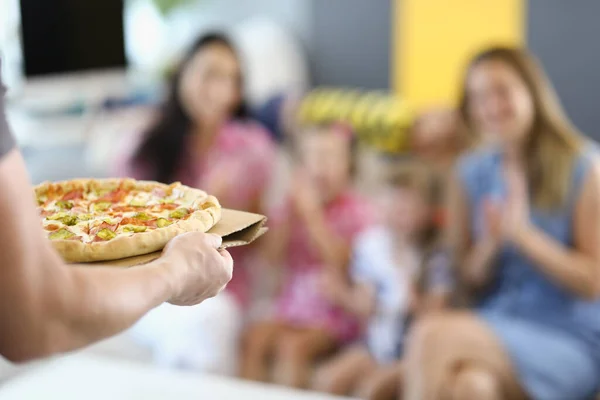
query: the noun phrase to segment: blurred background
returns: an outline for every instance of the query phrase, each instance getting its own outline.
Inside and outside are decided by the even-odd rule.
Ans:
[[[450,4],[442,1],[280,0],[261,0],[249,2],[218,0],[187,1],[145,0],[90,2],[83,5],[76,1],[51,2],[4,0],[0,4],[0,49],[3,55],[3,71],[11,102],[11,120],[30,166],[33,181],[68,178],[73,167],[86,167],[85,175],[103,176],[107,174],[106,143],[111,143],[113,135],[135,130],[145,117],[143,106],[158,101],[163,75],[199,33],[214,28],[221,28],[232,34],[246,58],[247,94],[254,105],[259,106],[271,96],[286,91],[302,91],[323,86],[354,90],[379,90],[401,97],[413,111],[432,104],[452,104],[455,100],[465,59],[475,51],[489,43],[507,43],[527,46],[541,59],[557,89],[566,110],[580,130],[594,137],[599,117],[595,109],[600,91],[597,79],[592,79],[598,55],[592,40],[598,28],[594,21],[598,6],[593,0],[583,0],[571,5],[559,0],[509,0],[501,2],[483,2],[464,0]]]
[[[582,131],[594,137],[599,117],[595,109],[600,91],[599,82],[593,76],[598,55],[593,39],[598,28],[594,21],[599,6],[592,0],[583,0],[571,5],[559,0],[508,0],[500,2],[463,1],[448,3],[443,1],[279,0],[260,0],[249,2],[230,0],[175,1],[143,0],[89,2],[85,4],[67,0],[52,2],[3,0],[0,4],[0,49],[3,55],[4,78],[10,90],[11,120],[30,166],[33,181],[68,178],[74,166],[86,168],[85,175],[104,176],[108,162],[105,145],[116,135],[136,130],[143,119],[143,106],[158,101],[163,75],[199,33],[214,28],[221,28],[232,34],[246,58],[247,94],[254,105],[259,106],[271,96],[284,91],[302,91],[323,86],[354,90],[380,90],[399,97],[415,110],[428,105],[454,102],[464,64],[470,54],[489,43],[508,43],[528,46],[541,60],[555,85],[568,114]]]
[[[132,143],[156,120],[161,102],[169,92],[168,78],[199,35],[214,30],[227,34],[238,52],[243,76],[243,91],[252,119],[260,123],[272,143],[274,161],[265,167],[273,180],[265,190],[267,207],[242,206],[238,207],[267,214],[285,200],[293,162],[285,143],[304,127],[335,121],[349,127],[356,134],[361,150],[356,183],[362,193],[374,197],[384,163],[416,153],[432,165],[448,156],[452,161],[461,148],[445,151],[460,141],[457,125],[448,115],[457,106],[465,69],[473,54],[494,44],[529,48],[545,68],[566,111],[577,128],[593,139],[600,139],[600,87],[599,1],[591,0],[385,0],[0,0],[0,52],[4,82],[7,87],[8,117],[23,154],[33,183],[79,177],[108,177],[123,171],[117,167]],[[155,354],[148,340],[125,335],[89,350],[96,355],[182,367]],[[433,123],[418,138],[415,132],[420,118],[435,109]],[[256,299],[258,314],[269,308],[260,288]],[[18,374],[18,370],[7,366],[0,376]],[[272,398],[294,398],[287,391]]]

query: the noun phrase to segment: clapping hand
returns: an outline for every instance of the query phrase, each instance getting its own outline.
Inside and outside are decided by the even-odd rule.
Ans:
[[[292,186],[292,197],[294,209],[296,211],[297,215],[306,220],[311,220],[321,209],[321,204],[317,189],[308,176],[303,170],[295,174]]]
[[[320,276],[319,286],[321,293],[321,295],[331,302],[339,305],[343,304],[350,290],[349,284],[345,280],[341,273],[338,271],[334,271],[330,269],[325,269]]]
[[[504,175],[507,191],[506,199],[500,200],[486,199],[484,205],[484,214],[486,234],[488,238],[495,242],[499,242],[505,240],[510,241],[514,241],[516,237],[529,223],[529,199],[526,178],[524,171],[518,166],[509,162],[504,169]]]

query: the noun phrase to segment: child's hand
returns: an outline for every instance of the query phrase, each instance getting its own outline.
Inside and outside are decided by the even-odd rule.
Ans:
[[[292,197],[294,208],[298,215],[301,217],[309,219],[321,210],[321,206],[319,196],[317,190],[304,171],[296,173],[292,186]]]
[[[335,304],[340,305],[344,304],[345,300],[350,289],[348,285],[344,280],[340,273],[338,273],[327,269],[322,272],[319,283],[319,288],[321,293],[326,299]]]
[[[503,220],[503,210],[502,212],[503,205],[497,201],[492,199],[485,199],[483,205],[484,226],[485,232],[485,238],[495,243],[498,243],[502,241],[504,234]]]
[[[506,168],[504,174],[508,191],[507,201],[504,210],[504,233],[506,238],[510,240],[514,240],[518,234],[529,224],[529,203],[527,183],[525,173],[522,169],[515,165],[509,164]]]
[[[498,243],[504,240],[514,240],[516,235],[529,223],[529,202],[526,181],[524,172],[516,167],[510,165],[505,168],[504,176],[507,187],[507,199],[500,201],[496,201],[489,199],[484,202],[484,210],[485,226],[488,238]]]
[[[413,285],[409,285],[408,292],[408,305],[407,309],[409,313],[413,314],[418,314],[420,310],[422,304],[421,303],[419,294],[417,288]]]

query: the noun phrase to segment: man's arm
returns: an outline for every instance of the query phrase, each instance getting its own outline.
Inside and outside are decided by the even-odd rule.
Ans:
[[[0,159],[0,354],[12,361],[22,361],[78,348],[115,334],[129,327],[149,310],[166,301],[171,301],[177,304],[194,304],[216,294],[230,278],[232,263],[228,253],[219,253],[214,249],[221,244],[213,235],[195,234],[183,235],[170,243],[161,259],[143,267],[122,269],[65,265],[43,235],[34,205],[32,192],[21,155],[16,149]]]

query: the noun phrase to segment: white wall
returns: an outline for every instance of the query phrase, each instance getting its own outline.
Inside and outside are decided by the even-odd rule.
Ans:
[[[167,66],[171,65],[200,33],[215,29],[228,32],[239,45],[246,69],[246,94],[251,104],[261,105],[272,96],[283,92],[302,91],[309,87],[310,82],[308,60],[305,52],[312,30],[312,2],[305,0],[200,0],[188,6],[181,7],[165,17],[161,16],[149,0],[130,0],[125,14],[127,54],[133,67],[146,73],[157,74]]]
[[[284,26],[299,39],[305,45],[310,42],[311,22],[311,2],[306,0],[199,0],[195,3],[175,11],[161,21],[159,14],[148,6],[149,0],[129,0],[126,15],[126,40],[131,51],[145,59],[151,59],[155,58],[149,53],[161,54],[161,59],[174,57],[182,51],[200,32],[212,29],[230,29],[243,21],[253,17],[262,16],[267,17]],[[136,25],[134,30],[130,29],[131,25]]]
[[[8,86],[12,87],[19,84],[21,80],[21,55],[19,37],[20,32],[19,27],[20,14],[19,9],[19,4],[18,0],[0,0],[0,56],[2,59],[2,76],[3,80]]]

